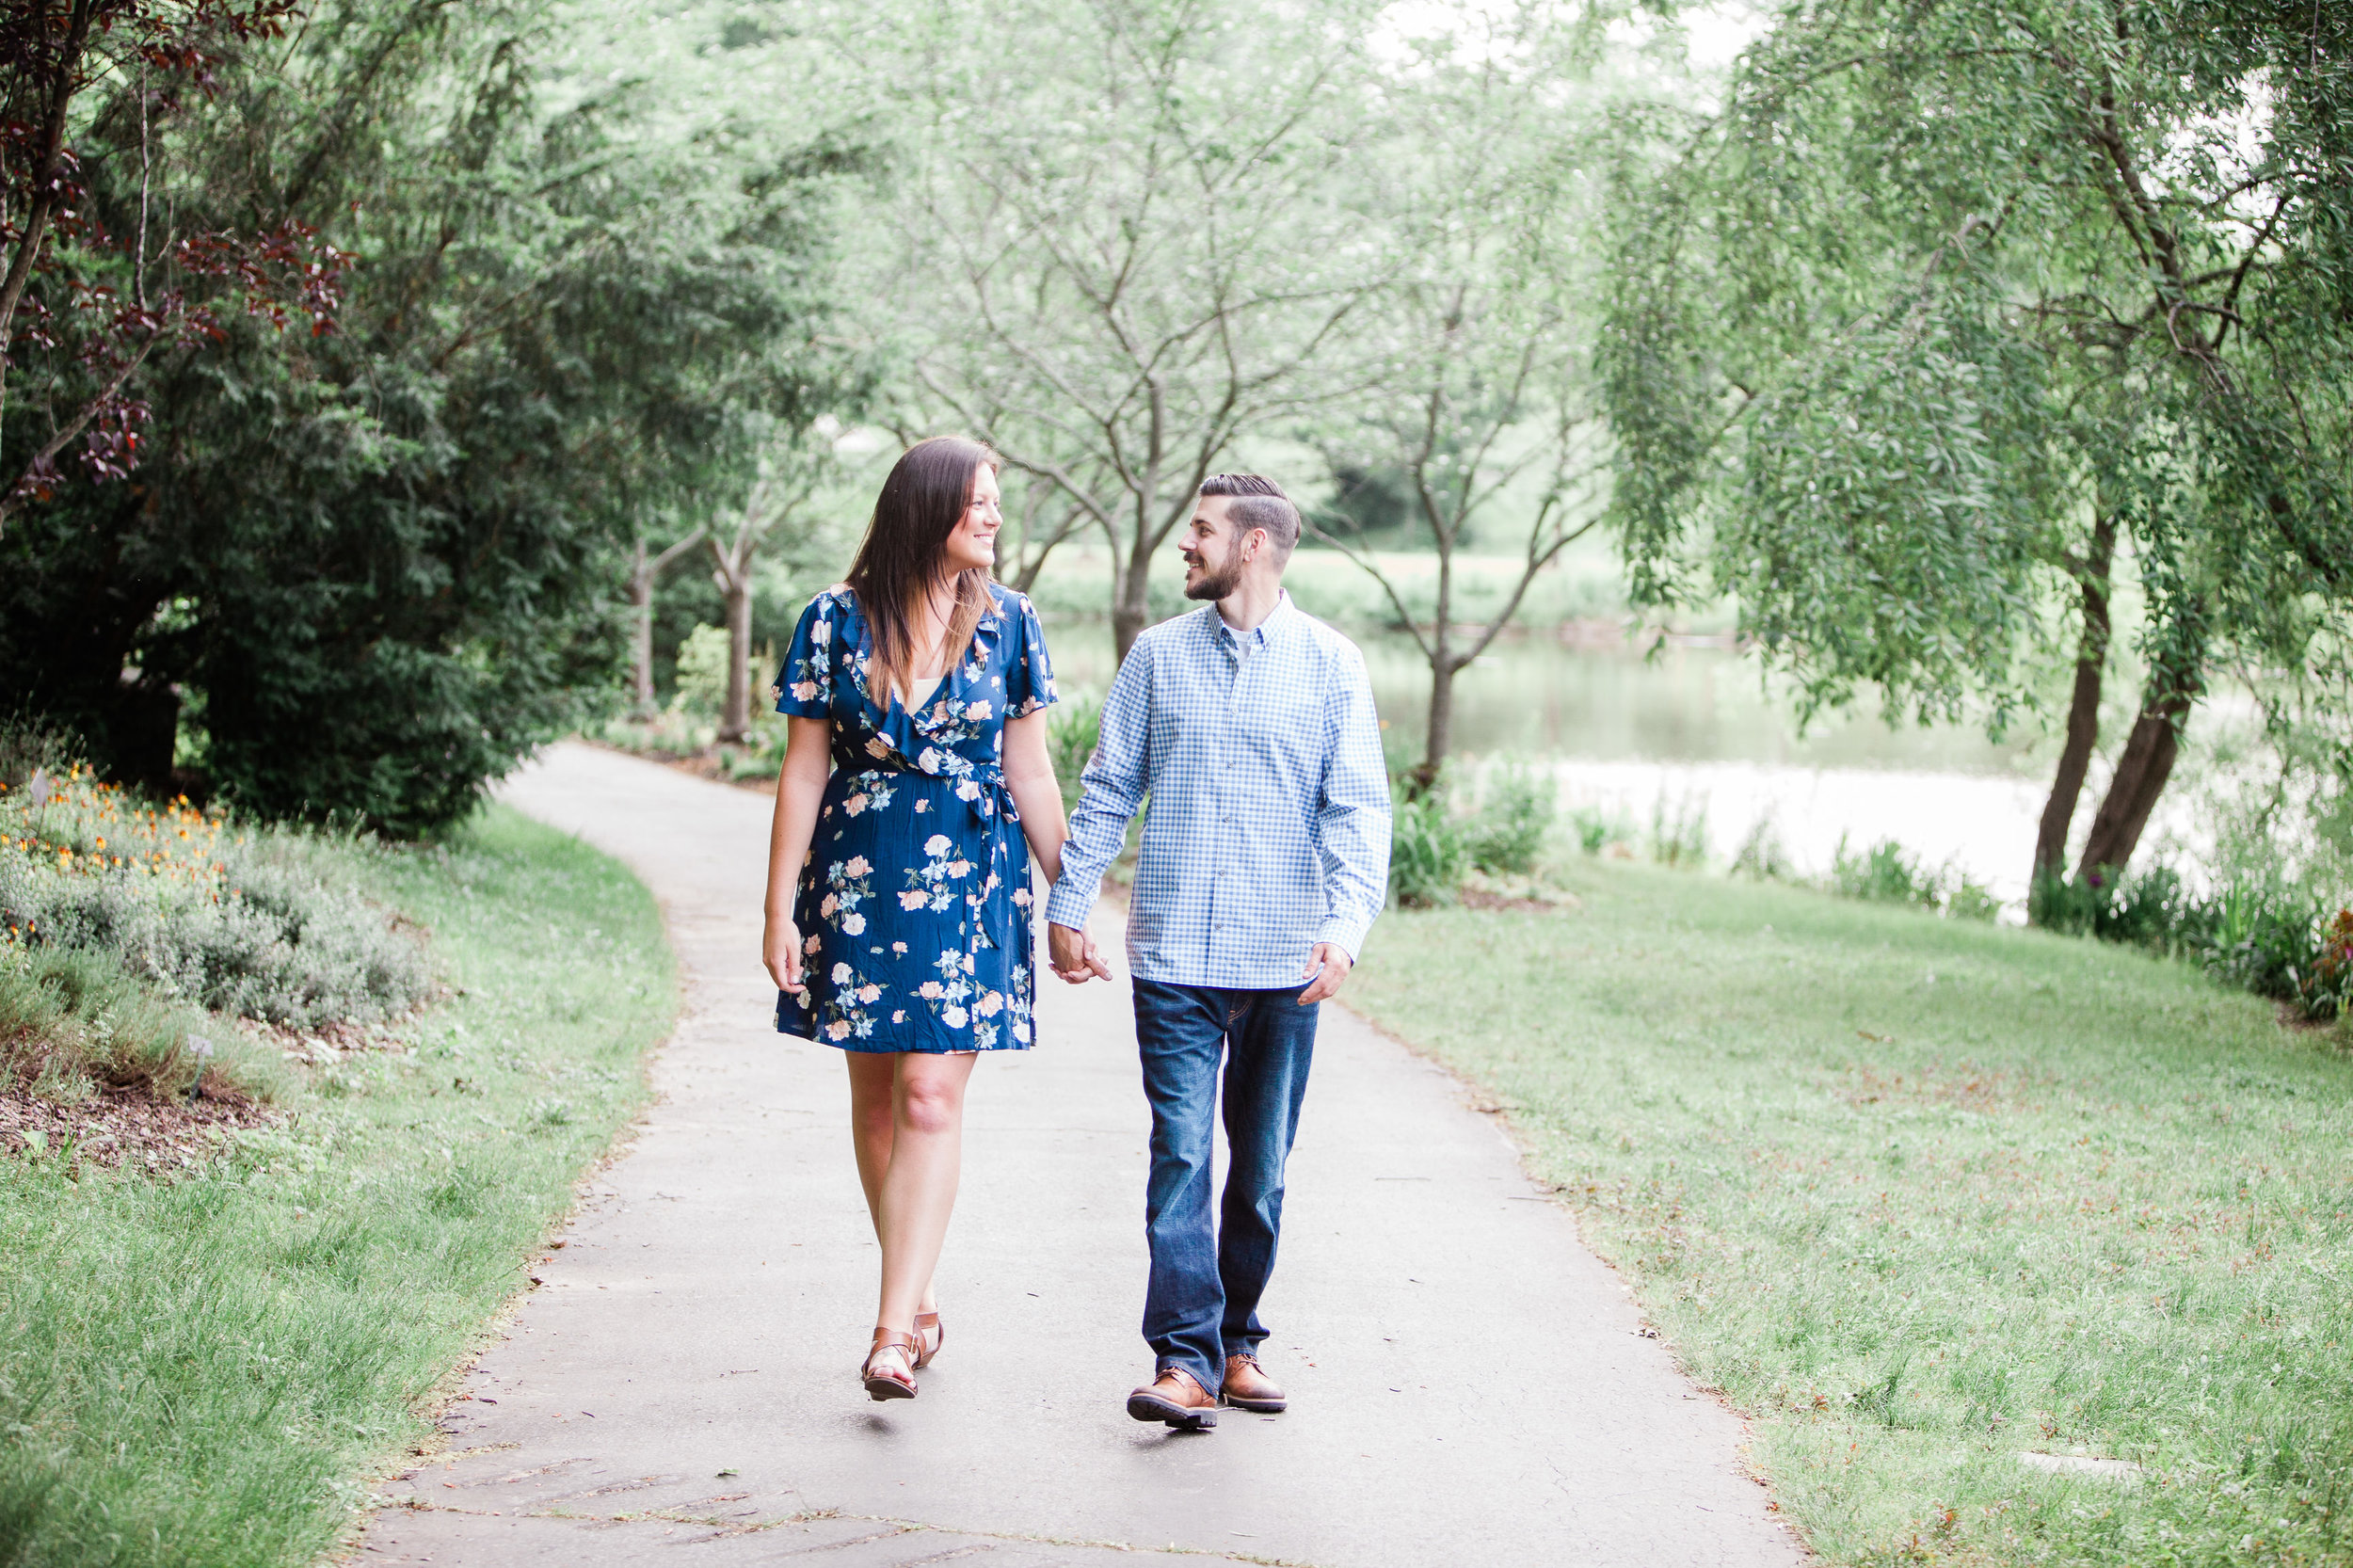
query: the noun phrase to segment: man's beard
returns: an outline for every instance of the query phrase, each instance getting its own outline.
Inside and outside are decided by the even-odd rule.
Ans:
[[[1184,588],[1185,597],[1193,600],[1215,601],[1230,596],[1239,589],[1243,571],[1243,564],[1238,553],[1228,557],[1223,568],[1213,571],[1205,569],[1197,582],[1189,584]]]

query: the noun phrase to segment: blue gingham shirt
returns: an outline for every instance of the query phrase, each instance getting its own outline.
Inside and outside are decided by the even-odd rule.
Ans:
[[[1136,978],[1207,987],[1267,989],[1299,986],[1316,943],[1334,942],[1354,958],[1385,900],[1391,829],[1390,799],[1373,698],[1361,652],[1340,632],[1298,610],[1286,593],[1261,626],[1238,634],[1211,605],[1144,631],[1121,666],[1102,707],[1100,733],[1047,911],[1050,922],[1081,929],[1130,820],[1148,794],[1150,801],[1129,909],[1127,953]]]

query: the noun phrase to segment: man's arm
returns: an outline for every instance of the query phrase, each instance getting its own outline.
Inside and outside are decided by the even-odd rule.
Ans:
[[[1370,926],[1385,904],[1391,840],[1391,803],[1376,711],[1362,657],[1353,648],[1327,703],[1327,753],[1319,808],[1319,847],[1324,875],[1325,913],[1308,971],[1317,977],[1300,998],[1303,1002],[1320,1001],[1336,992],[1358,955]]]
[[[1148,646],[1139,643],[1123,663],[1102,705],[1096,746],[1082,774],[1083,796],[1071,819],[1069,837],[1063,849],[1062,873],[1049,893],[1047,910],[1048,923],[1082,934],[1105,872],[1124,845],[1127,825],[1140,808],[1149,781],[1151,661]]]

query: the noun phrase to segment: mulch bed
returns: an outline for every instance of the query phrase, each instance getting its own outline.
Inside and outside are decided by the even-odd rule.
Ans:
[[[157,1175],[193,1168],[209,1159],[222,1136],[238,1128],[264,1125],[279,1117],[208,1072],[198,1098],[158,1097],[144,1088],[100,1089],[76,1105],[61,1105],[19,1089],[0,1090],[0,1155],[23,1156],[38,1148],[42,1158],[55,1158],[71,1146],[75,1160],[113,1168],[125,1166]]]

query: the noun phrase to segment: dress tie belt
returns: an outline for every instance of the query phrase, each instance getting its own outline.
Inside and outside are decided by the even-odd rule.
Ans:
[[[921,778],[953,786],[954,797],[968,808],[986,847],[979,883],[963,900],[965,914],[958,925],[968,961],[973,957],[975,936],[1000,951],[1015,952],[1015,931],[1027,928],[1026,914],[1016,919],[1012,895],[1015,870],[1027,872],[1026,844],[1016,869],[1007,840],[1019,838],[1019,811],[1000,766],[976,766],[962,774],[933,773],[908,766],[867,766],[851,772],[850,782],[870,778],[890,780]],[[986,890],[993,880],[1005,896],[992,900]],[[977,787],[968,795],[963,787],[968,783]]]

